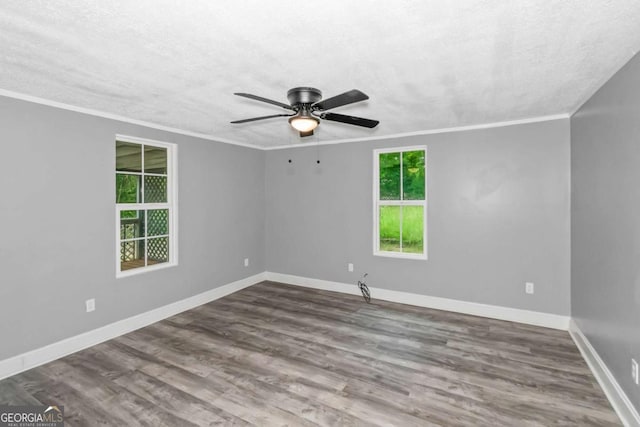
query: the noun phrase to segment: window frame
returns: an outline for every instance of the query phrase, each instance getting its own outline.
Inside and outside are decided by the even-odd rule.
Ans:
[[[405,259],[424,260],[428,260],[427,229],[427,201],[428,197],[427,176],[427,149],[426,145],[387,148],[373,149],[373,255],[376,256]],[[425,191],[424,200],[380,200],[380,176],[379,159],[381,154],[398,153],[409,152],[410,151],[424,151],[425,159]],[[423,253],[396,252],[380,250],[380,206],[423,206]],[[400,194],[403,195],[402,162],[400,165]],[[402,229],[402,221],[399,228]]]
[[[118,134],[114,139],[113,172],[115,177],[119,172],[117,171],[115,147],[117,142],[131,143],[167,149],[167,201],[159,203],[144,202],[144,194],[138,195],[141,201],[137,203],[117,203],[115,187],[112,192],[114,196],[115,214],[115,254],[116,278],[127,277],[176,266],[178,265],[178,187],[177,182],[178,170],[177,166],[178,150],[177,144]],[[145,211],[145,220],[148,210],[165,209],[169,210],[168,221],[168,234],[154,237],[169,237],[169,256],[167,262],[124,270],[121,270],[121,257],[120,253],[121,247],[120,212],[128,210]],[[142,148],[142,172],[123,172],[127,174],[141,176],[141,182],[144,182],[144,176],[164,176],[164,174],[144,173],[144,148]],[[143,240],[148,241],[149,235],[144,237],[134,240]],[[145,243],[145,260],[147,255],[146,250],[148,243]],[[111,181],[115,184],[115,179]]]

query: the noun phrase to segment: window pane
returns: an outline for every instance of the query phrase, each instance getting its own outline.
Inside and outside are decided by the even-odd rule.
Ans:
[[[150,236],[166,235],[169,234],[169,209],[160,209],[158,210],[147,210],[147,235]]]
[[[423,253],[424,210],[422,206],[404,206],[402,209],[402,251],[410,253]]]
[[[121,264],[121,271],[128,270],[145,266],[144,250],[145,246],[145,240],[135,240],[133,241],[121,242],[120,254]]]
[[[150,173],[167,174],[167,149],[165,148],[150,146],[145,146],[144,161],[144,169],[145,173]]]
[[[397,206],[381,206],[379,216],[380,248],[381,251],[389,251],[398,252],[401,250],[400,245],[400,223],[401,207]]]
[[[169,237],[163,237],[161,238],[154,238],[148,239],[148,250],[147,265],[152,265],[161,263],[168,262],[169,256]]]
[[[116,141],[116,171],[142,172],[142,146],[139,144]]]
[[[384,153],[379,155],[379,181],[380,200],[400,200],[400,153]]]
[[[163,176],[144,176],[144,203],[163,203],[167,202],[167,177]]]
[[[424,200],[425,196],[425,152],[421,150],[419,151],[408,151],[402,153],[403,181],[403,200]]]
[[[136,175],[121,174],[117,173],[116,176],[116,203],[139,203],[140,185],[140,176]]]
[[[128,210],[124,210],[120,212],[120,235],[121,239],[130,239],[144,237],[145,233],[145,220],[144,211]]]

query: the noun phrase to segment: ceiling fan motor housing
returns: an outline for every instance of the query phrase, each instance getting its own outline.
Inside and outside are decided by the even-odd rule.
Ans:
[[[296,87],[288,90],[287,94],[287,98],[292,106],[299,104],[312,104],[317,102],[322,99],[322,92],[318,89],[310,87]]]

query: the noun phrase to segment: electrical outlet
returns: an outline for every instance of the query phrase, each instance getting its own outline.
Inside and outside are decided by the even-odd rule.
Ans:
[[[528,294],[534,294],[534,283],[532,282],[526,282],[525,285],[525,292]]]
[[[85,305],[86,303],[86,312],[93,312],[95,309],[95,299],[91,298],[93,299],[86,300]]]
[[[354,267],[353,263],[348,263],[348,270],[349,272],[353,272],[354,271]]]
[[[245,258],[244,261],[244,266],[247,267],[249,266],[249,258]]]
[[[640,374],[638,364],[635,359],[633,359],[631,360],[632,364],[632,378],[636,385],[639,385],[639,379]]]

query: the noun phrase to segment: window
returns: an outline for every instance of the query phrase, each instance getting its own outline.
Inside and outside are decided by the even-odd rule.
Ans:
[[[426,146],[374,150],[374,255],[420,259],[427,259],[426,229]]]
[[[144,140],[128,137],[118,137],[115,144],[116,160],[115,180],[116,194],[116,276],[120,277],[157,269],[177,264],[176,204],[176,145],[172,144]]]

